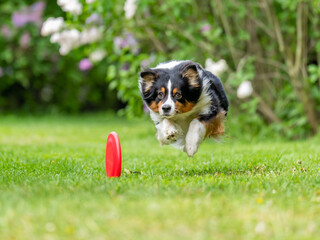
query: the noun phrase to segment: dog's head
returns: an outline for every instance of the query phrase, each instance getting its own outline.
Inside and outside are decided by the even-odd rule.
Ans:
[[[199,72],[201,69],[200,65],[191,61],[184,61],[171,68],[158,68],[148,69],[141,72],[139,81],[140,91],[143,99],[150,109],[152,111],[158,113],[164,117],[171,117],[175,115],[191,111],[199,99],[202,89],[202,83]]]

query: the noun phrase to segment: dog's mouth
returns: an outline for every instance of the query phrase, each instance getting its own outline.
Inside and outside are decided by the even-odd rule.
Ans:
[[[175,114],[173,113],[169,114],[171,113],[164,113],[160,115],[167,118],[173,117]]]
[[[168,118],[174,117],[174,116],[179,114],[180,112],[180,111],[176,109],[174,112],[170,113],[165,113],[159,114],[162,116]]]

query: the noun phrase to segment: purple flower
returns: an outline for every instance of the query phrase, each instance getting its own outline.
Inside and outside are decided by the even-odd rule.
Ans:
[[[38,14],[41,14],[42,15],[44,8],[45,10],[46,3],[44,2],[38,1],[40,2],[37,2],[31,5],[29,9],[31,10],[29,11],[32,11]]]
[[[85,24],[96,23],[98,24],[102,22],[102,19],[99,14],[95,13],[94,13],[88,17],[85,22],[87,23]]]
[[[125,41],[122,37],[115,37],[114,40],[114,44],[116,48],[121,49],[122,49],[127,45]]]
[[[127,71],[130,69],[130,64],[127,62],[122,65],[122,70]]]
[[[1,32],[3,36],[7,39],[9,39],[11,36],[11,29],[8,27],[10,26],[4,25],[1,27]]]
[[[148,61],[150,60],[146,59],[141,62],[141,66],[142,68],[146,68],[149,67],[150,62]]]
[[[132,33],[128,33],[127,35],[126,33],[125,39],[130,47],[136,47],[138,44],[137,40],[135,39],[133,34]]]
[[[39,25],[42,21],[42,17],[43,11],[45,7],[45,3],[43,2],[37,2],[35,3],[29,7],[26,7],[19,11],[13,13],[12,18],[13,25],[17,27],[22,27],[27,24],[30,23],[39,23]]]
[[[114,44],[117,49],[121,49],[128,48],[135,54],[137,54],[140,52],[140,48],[138,46],[138,41],[135,39],[133,34],[132,33],[128,33],[123,37],[119,37],[119,36],[114,38]]]
[[[210,24],[206,24],[204,25],[203,25],[201,29],[202,33],[203,33],[207,32],[211,30],[211,28]]]
[[[25,25],[29,22],[29,16],[27,14],[23,13],[15,12],[14,14],[13,12],[12,19],[13,25],[17,27],[21,27]]]
[[[91,69],[93,65],[92,65],[91,61],[87,58],[85,58],[81,60],[79,64],[79,69],[82,71],[87,71]]]
[[[156,59],[155,55],[153,55],[147,59],[143,60],[141,63],[141,68],[144,68],[142,69],[149,67]]]
[[[20,47],[24,49],[28,47],[30,42],[31,38],[30,34],[27,32],[23,34],[20,39]]]

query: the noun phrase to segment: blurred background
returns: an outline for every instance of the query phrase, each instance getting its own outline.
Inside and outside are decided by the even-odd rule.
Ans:
[[[189,59],[198,62],[205,68],[221,78],[231,103],[227,124],[229,128],[228,132],[229,136],[240,136],[248,132],[250,136],[275,137],[290,139],[300,139],[310,137],[317,133],[319,124],[320,98],[320,0],[303,1],[297,0],[259,0],[255,1],[233,0],[205,0],[201,1],[181,0],[74,0],[42,1],[12,0],[0,2],[0,114],[81,114],[89,112],[113,112],[130,119],[145,116],[147,111],[140,98],[137,82],[141,68],[152,67],[164,61]]]

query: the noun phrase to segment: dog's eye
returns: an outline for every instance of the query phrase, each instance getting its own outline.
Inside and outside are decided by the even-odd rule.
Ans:
[[[159,92],[158,93],[158,97],[160,100],[163,99],[164,95],[162,91],[161,91]]]
[[[179,92],[178,91],[175,95],[176,100],[177,99],[181,99],[182,97],[181,93]]]

